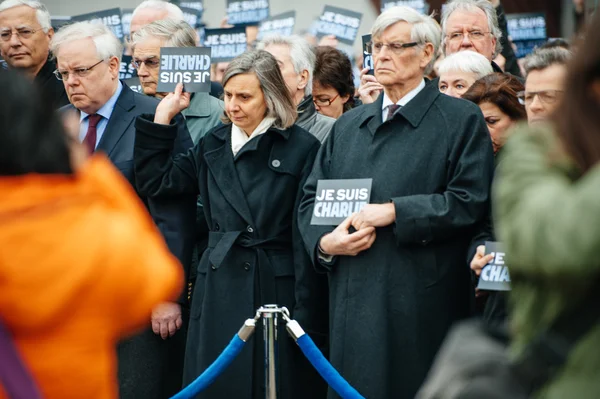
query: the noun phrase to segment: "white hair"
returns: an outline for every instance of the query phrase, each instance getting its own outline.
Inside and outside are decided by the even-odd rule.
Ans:
[[[91,38],[95,45],[98,58],[103,60],[107,60],[113,57],[117,57],[120,61],[123,50],[123,46],[119,40],[109,28],[100,22],[89,22],[79,22],[64,26],[53,36],[50,45],[50,49],[56,58],[61,46],[70,42],[87,38]]]
[[[32,0],[4,0],[0,5],[0,12],[4,11],[8,9],[20,6],[27,6],[31,8],[36,10],[36,15],[38,22],[42,28],[42,30],[46,33],[52,28],[51,23],[51,18],[49,13],[45,5],[38,1]]]
[[[494,51],[493,58],[499,54],[502,50],[501,40],[502,36],[502,32],[499,27],[496,11],[489,0],[452,0],[444,6],[442,11],[441,22],[443,34],[443,50],[445,55],[445,47],[447,31],[447,21],[453,12],[460,10],[471,12],[475,12],[479,9],[485,13],[490,33],[496,40],[496,46]]]
[[[432,44],[434,48],[432,60],[425,69],[425,74],[429,74],[433,68],[435,61],[435,54],[437,54],[441,43],[441,32],[439,24],[431,17],[426,15],[422,15],[412,8],[404,6],[398,6],[389,8],[379,15],[375,21],[371,30],[371,38],[380,37],[386,29],[399,22],[406,22],[412,25],[411,34],[411,40],[421,45],[428,43]]]
[[[133,35],[130,43],[133,50],[137,44],[149,38],[155,38],[160,39],[163,43],[162,47],[196,47],[196,32],[186,21],[159,20],[144,26]]]
[[[183,12],[177,5],[161,0],[148,0],[144,1],[136,7],[132,14],[132,20],[133,20],[137,12],[143,9],[150,9],[160,11],[166,11],[167,15],[164,19],[179,21],[184,20]]]
[[[493,73],[494,72],[490,62],[485,56],[473,51],[461,51],[448,56],[440,62],[438,69],[438,74],[448,73],[454,71],[458,71],[466,73],[472,73],[476,75],[476,80]]]
[[[312,93],[312,85],[314,69],[316,58],[315,54],[310,45],[305,39],[297,35],[285,36],[274,34],[268,36],[259,43],[257,44],[256,48],[263,50],[270,45],[284,45],[289,48],[291,61],[297,74],[301,74],[304,70],[308,71],[308,81],[304,90],[306,97]]]

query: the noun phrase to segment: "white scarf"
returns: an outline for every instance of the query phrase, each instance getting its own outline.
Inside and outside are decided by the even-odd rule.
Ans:
[[[275,121],[275,118],[271,117],[265,117],[254,130],[250,136],[249,136],[240,128],[234,124],[232,124],[231,137],[231,142],[232,150],[234,157],[242,149],[245,144],[255,137],[265,133],[272,125]]]

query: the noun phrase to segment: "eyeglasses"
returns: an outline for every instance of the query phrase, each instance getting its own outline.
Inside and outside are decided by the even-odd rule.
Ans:
[[[19,28],[14,31],[10,29],[4,29],[0,31],[0,39],[6,42],[10,41],[13,35],[14,34],[23,39],[27,39],[31,38],[33,34],[43,29],[35,29],[27,27],[22,27],[24,28]]]
[[[517,96],[521,104],[528,106],[532,104],[536,96],[537,96],[540,102],[544,104],[553,104],[557,102],[562,96],[563,91],[557,90],[544,90],[546,91],[529,92],[523,91],[518,93]]]
[[[135,69],[139,69],[142,65],[144,65],[149,69],[154,69],[158,67],[160,63],[161,62],[157,59],[149,58],[151,59],[143,60],[138,60],[132,59],[131,64]]]
[[[72,74],[77,77],[82,78],[88,75],[91,70],[96,66],[105,61],[106,60],[100,60],[100,61],[93,65],[89,67],[85,68],[77,68],[72,71],[73,72],[56,70],[55,69],[54,73],[57,79],[60,80],[67,81],[69,78],[70,74]]]
[[[313,98],[313,101],[316,106],[323,107],[327,107],[331,105],[339,96],[339,92],[337,95],[330,99],[325,99]]]
[[[384,46],[387,46],[392,53],[396,54],[400,54],[404,49],[416,46],[420,43],[415,42],[405,43],[395,42],[391,43],[375,42],[369,42],[367,45],[367,51],[372,54],[377,54],[381,52]]]
[[[480,41],[484,39],[490,32],[486,32],[474,30],[475,31],[461,32],[457,32],[446,35],[447,39],[452,42],[462,42],[465,36],[471,41]]]

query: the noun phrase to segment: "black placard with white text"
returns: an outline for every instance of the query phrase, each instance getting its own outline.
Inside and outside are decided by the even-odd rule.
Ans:
[[[372,75],[374,74],[374,70],[373,59],[372,55],[369,51],[368,45],[371,40],[371,36],[372,35],[368,34],[362,36],[363,52],[363,63],[362,68],[369,68],[368,74]]]
[[[210,92],[210,68],[211,64],[210,49],[198,47],[190,47],[172,48],[163,47],[160,51],[160,64],[158,84],[156,88],[157,92],[174,92],[177,83],[183,82],[185,92]]]
[[[362,17],[362,14],[349,10],[326,5],[317,23],[316,30],[317,39],[327,35],[333,35],[341,42],[349,45],[353,45],[358,33]]]
[[[429,4],[424,0],[382,0],[381,5],[381,12],[382,12],[392,7],[399,6],[404,6],[409,7],[414,9],[418,12],[423,15],[427,14],[429,9]]]
[[[104,10],[80,15],[74,16],[71,19],[72,22],[81,22],[85,21],[92,22],[100,22],[107,26],[115,35],[118,39],[122,41],[124,37],[124,34],[122,22],[122,13],[120,8],[114,8],[112,9]]]
[[[261,40],[267,36],[272,35],[289,36],[293,34],[296,17],[296,11],[289,11],[269,18],[260,23],[258,33],[257,40]]]
[[[505,251],[503,245],[499,242],[485,242],[485,255],[491,254],[495,256],[492,261],[482,269],[477,288],[481,290],[496,291],[511,291],[509,269],[505,263]]]
[[[545,43],[547,38],[545,13],[528,13],[524,14],[506,14],[509,36],[517,48],[516,54],[517,58],[522,58],[528,55],[537,47]]]
[[[202,11],[197,10],[192,8],[182,7],[179,8],[182,10],[184,19],[190,26],[194,28],[198,28],[201,24]]]
[[[122,9],[122,18],[123,33],[126,37],[130,35],[130,27],[134,9]]]
[[[137,71],[133,66],[131,62],[133,57],[124,55],[121,57],[121,61],[119,73],[119,80],[128,79],[133,77],[137,77]]]
[[[256,25],[262,21],[269,17],[269,0],[227,0],[227,23],[233,25]]]
[[[331,179],[327,180],[318,180],[311,225],[332,225],[337,226],[344,220],[353,213],[358,212],[370,201],[372,183],[372,179]]]
[[[183,7],[196,10],[197,11],[199,16],[201,17],[204,10],[204,6],[202,1],[182,1],[180,2],[179,3],[179,7]]]
[[[204,47],[211,47],[211,58],[213,63],[226,62],[230,61],[239,55],[245,52],[247,48],[246,32],[244,27],[233,27],[235,28],[217,29],[206,29],[205,34]]]

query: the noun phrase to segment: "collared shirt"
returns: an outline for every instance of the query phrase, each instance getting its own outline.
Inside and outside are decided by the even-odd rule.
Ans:
[[[97,114],[102,116],[96,128],[96,147],[97,147],[103,135],[114,108],[123,88],[122,83],[118,80],[118,85],[116,90],[112,97],[97,111]],[[80,113],[80,131],[79,138],[82,143],[87,133],[89,123],[88,114],[82,111]]]
[[[425,87],[425,80],[421,80],[421,83],[414,89],[408,93],[397,102],[395,104],[400,106],[404,106],[408,104],[408,102],[415,98]],[[387,120],[388,110],[389,112],[388,106],[394,104],[392,100],[384,92],[384,96],[382,106],[382,120],[385,121]]]
[[[265,117],[254,130],[250,136],[249,136],[241,129],[234,124],[232,124],[231,139],[232,150],[234,156],[242,149],[245,144],[255,137],[265,133],[273,124],[276,118],[269,117]]]

